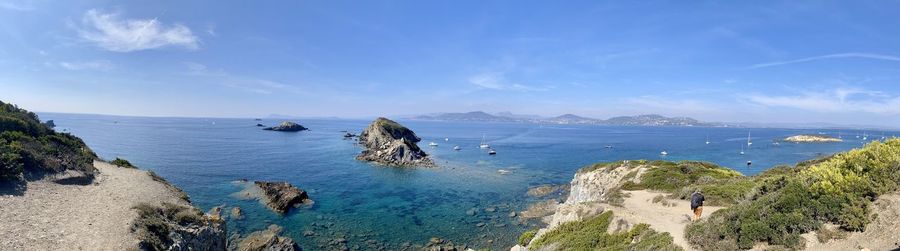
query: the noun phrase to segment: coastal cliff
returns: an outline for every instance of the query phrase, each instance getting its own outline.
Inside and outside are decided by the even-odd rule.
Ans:
[[[423,150],[418,147],[416,143],[422,140],[411,130],[391,120],[384,118],[379,118],[374,121],[363,131],[359,135],[359,144],[365,148],[356,158],[363,161],[370,161],[391,166],[411,167],[415,166],[422,167],[433,167],[434,163]]]

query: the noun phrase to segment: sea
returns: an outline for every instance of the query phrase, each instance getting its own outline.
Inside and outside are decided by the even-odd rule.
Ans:
[[[244,211],[243,219],[227,219],[228,233],[244,235],[276,223],[305,250],[355,249],[362,250],[401,250],[426,244],[434,237],[477,249],[503,250],[515,245],[521,232],[540,227],[540,223],[513,217],[510,213],[524,210],[529,204],[546,199],[529,197],[526,193],[529,188],[547,184],[568,184],[578,169],[594,163],[637,159],[678,161],[683,160],[707,161],[733,169],[746,175],[753,175],[777,165],[787,165],[859,147],[867,140],[876,140],[896,134],[891,132],[852,130],[709,127],[674,127],[559,125],[516,123],[449,122],[397,120],[423,138],[419,144],[438,164],[438,168],[394,168],[358,161],[354,158],[362,149],[355,141],[343,138],[344,131],[359,134],[372,120],[332,119],[291,119],[311,129],[300,132],[263,131],[255,124],[275,125],[283,119],[187,118],[138,117],[73,114],[40,113],[42,120],[54,120],[58,131],[69,132],[81,138],[103,159],[125,158],[142,169],[153,171],[185,191],[195,205],[205,210],[224,205],[227,214],[235,205]],[[311,207],[295,209],[284,215],[273,212],[257,201],[237,196],[246,185],[242,181],[286,181],[306,191],[315,203]],[[841,143],[798,144],[779,141],[795,134],[825,134],[843,138]],[[496,150],[496,156],[478,148],[482,138]],[[427,146],[432,141],[439,146]]]

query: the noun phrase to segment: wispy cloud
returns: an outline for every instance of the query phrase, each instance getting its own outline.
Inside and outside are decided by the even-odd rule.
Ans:
[[[210,79],[215,83],[228,87],[259,94],[270,94],[284,92],[295,94],[305,94],[306,92],[295,86],[275,81],[250,77],[233,75],[223,70],[212,70],[205,65],[194,62],[185,62],[184,64],[187,69],[187,75],[197,77],[202,77]]]
[[[127,52],[160,48],[167,46],[177,46],[189,49],[198,49],[199,40],[188,27],[178,24],[167,26],[163,24],[155,18],[151,19],[123,19],[119,13],[103,13],[95,8],[86,12],[82,19],[82,27],[77,28],[80,38],[93,43],[100,48],[116,52]]]
[[[853,58],[880,60],[900,62],[900,57],[891,55],[876,54],[866,53],[857,53],[853,52],[851,53],[844,53],[832,54],[817,56],[785,61],[781,61],[762,63],[753,65],[747,68],[750,69],[754,69],[777,66],[800,63],[830,59]]]
[[[469,83],[483,89],[500,90],[507,90],[528,92],[533,91],[547,91],[553,88],[553,86],[546,86],[538,87],[510,82],[506,78],[504,72],[486,72],[471,76],[468,80]]]
[[[59,66],[69,70],[95,70],[106,71],[111,70],[116,67],[109,61],[107,60],[96,60],[92,61],[88,61],[68,62],[60,62]]]
[[[769,107],[778,107],[791,108],[815,112],[830,113],[846,113],[859,112],[889,115],[896,115],[900,114],[900,96],[891,96],[879,91],[874,91],[856,88],[837,88],[830,90],[805,92],[793,95],[770,96],[758,94],[748,96],[747,100],[758,105]]]
[[[0,0],[0,9],[3,9],[15,11],[31,11],[35,9],[33,1],[29,0]]]
[[[654,113],[663,112],[673,114],[679,114],[690,115],[708,113],[717,113],[722,111],[715,106],[699,100],[687,99],[674,99],[671,97],[664,97],[648,95],[630,98],[626,98],[624,103],[626,104],[632,109],[639,110],[634,112]]]

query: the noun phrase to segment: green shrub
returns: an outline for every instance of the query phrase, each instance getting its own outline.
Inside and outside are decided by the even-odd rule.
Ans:
[[[17,179],[21,177],[29,179],[36,179],[45,175],[70,170],[80,171],[88,176],[92,176],[95,170],[92,163],[96,156],[84,143],[81,139],[66,133],[58,133],[54,131],[45,124],[41,123],[36,114],[27,111],[10,104],[0,102],[0,150],[3,150],[0,159],[0,180]]]
[[[539,229],[534,229],[525,232],[521,234],[518,240],[518,244],[522,246],[527,246],[537,233]]]
[[[117,157],[115,160],[111,161],[110,160],[110,164],[116,165],[116,166],[124,168],[128,168],[137,169],[137,167],[132,164],[128,161]]]
[[[610,233],[606,232],[614,214],[610,210],[605,213],[578,221],[564,223],[554,228],[537,239],[528,248],[532,250],[537,250],[544,246],[555,245],[560,250],[595,250],[599,249],[606,250],[680,250],[682,249],[673,243],[673,239],[667,232],[660,233],[653,230],[646,224],[638,224],[629,230]]]
[[[862,231],[871,220],[870,214],[871,202],[880,195],[897,190],[900,183],[900,145],[900,139],[893,139],[885,142],[873,142],[862,148],[811,161],[802,162],[795,168],[780,167],[753,178],[754,185],[739,204],[712,214],[709,219],[688,226],[686,233],[688,240],[694,245],[703,249],[721,249],[725,247],[750,248],[758,241],[795,249],[802,248],[804,244],[800,234],[820,229],[824,221],[838,224],[845,230]]]

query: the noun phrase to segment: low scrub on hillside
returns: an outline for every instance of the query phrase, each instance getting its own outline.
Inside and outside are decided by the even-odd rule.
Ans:
[[[688,199],[693,192],[701,189],[707,198],[706,204],[716,206],[731,205],[743,200],[747,193],[751,191],[754,186],[752,179],[744,176],[736,171],[705,162],[689,161],[674,162],[664,161],[628,161],[628,165],[643,164],[654,167],[643,173],[638,182],[633,181],[627,175],[621,189],[628,190],[642,190],[647,189],[671,193],[673,198],[680,199]]]
[[[195,208],[168,203],[164,203],[160,206],[144,203],[134,207],[138,213],[138,217],[132,225],[131,229],[137,236],[140,241],[139,245],[142,250],[167,250],[174,244],[169,234],[178,226],[202,225],[206,224],[202,212]]]
[[[137,169],[137,167],[135,166],[127,160],[123,159],[117,157],[115,160],[109,162],[112,164],[116,166],[124,168],[128,168]]]
[[[531,250],[539,250],[543,247],[552,245],[558,250],[680,250],[682,249],[673,243],[673,238],[667,233],[654,232],[647,224],[638,224],[629,230],[610,233],[606,232],[612,220],[613,213],[608,211],[599,215],[579,221],[564,223],[536,239],[527,247]]]
[[[14,180],[22,178],[34,179],[46,174],[56,173],[68,170],[80,171],[90,177],[95,170],[91,163],[97,157],[84,143],[81,139],[66,133],[58,133],[45,124],[41,123],[37,115],[13,105],[0,102],[0,180]]]
[[[898,190],[900,180],[900,139],[893,139],[885,142],[873,142],[862,148],[799,164],[797,168],[778,167],[754,178],[754,186],[743,202],[726,209],[720,210],[711,215],[709,219],[689,226],[686,235],[692,244],[705,250],[748,249],[761,242],[797,249],[805,246],[800,234],[820,229],[823,223],[833,223],[848,231],[862,231],[870,221],[872,202],[880,195]]]

